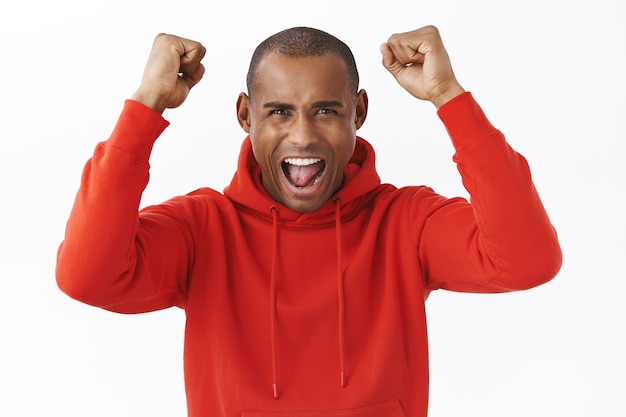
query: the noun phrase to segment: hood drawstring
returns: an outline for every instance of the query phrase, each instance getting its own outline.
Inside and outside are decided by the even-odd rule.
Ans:
[[[342,248],[341,217],[340,213],[341,199],[337,197],[332,200],[335,210],[335,225],[336,235],[337,257],[337,270],[338,292],[338,343],[340,367],[340,385],[345,388],[346,385],[345,360],[345,346],[344,342],[345,332],[345,296],[343,271]]]
[[[273,395],[275,399],[278,399],[277,367],[276,360],[276,329],[275,329],[277,321],[276,312],[276,281],[278,257],[278,220],[279,210],[277,206],[272,206],[270,210],[272,214],[273,224],[273,234],[272,239],[273,243],[272,254],[272,258],[270,278],[270,330],[271,344],[272,366],[272,381]]]
[[[335,207],[335,223],[337,255],[338,310],[338,338],[340,385],[344,388],[347,384],[345,368],[345,296],[343,270],[341,220],[341,199],[338,196],[331,201]],[[271,205],[270,210],[272,214],[273,229],[272,234],[272,256],[270,276],[270,331],[272,363],[272,381],[273,397],[277,400],[279,397],[277,375],[276,328],[277,324],[276,283],[277,279],[278,259],[278,247],[279,229],[278,224],[279,214],[279,208]]]

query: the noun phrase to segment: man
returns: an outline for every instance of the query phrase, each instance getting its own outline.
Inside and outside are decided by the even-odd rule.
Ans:
[[[491,125],[470,93],[458,84],[437,29],[431,26],[393,36],[381,46],[383,64],[410,95],[434,103],[455,147],[455,160],[472,201],[445,198],[426,187],[397,188],[379,183],[372,146],[355,134],[367,117],[367,92],[358,89],[358,71],[348,46],[327,33],[309,28],[290,28],[267,39],[255,50],[248,75],[248,92],[237,99],[237,118],[248,137],[243,142],[236,174],[224,193],[205,188],[138,212],[141,195],[148,181],[148,161],[152,145],[167,124],[160,113],[183,103],[192,87],[202,80],[204,47],[196,42],[169,35],[157,35],[140,87],[126,105],[109,140],[99,144],[88,162],[58,255],[57,283],[70,297],[116,312],[137,313],[177,306],[186,309],[185,378],[189,416],[323,416],[426,416],[428,396],[428,354],[424,301],[434,289],[474,292],[504,292],[530,288],[550,280],[560,269],[561,255],[557,238],[533,185],[525,159],[510,148],[502,134]]]

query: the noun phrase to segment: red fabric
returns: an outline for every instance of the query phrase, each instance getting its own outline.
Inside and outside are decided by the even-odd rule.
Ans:
[[[511,149],[500,132],[492,127],[469,92],[442,106],[439,112],[457,150],[454,157],[473,204],[461,198],[447,199],[424,187],[397,188],[379,183],[372,146],[360,138],[346,174],[346,183],[336,196],[316,213],[297,213],[273,201],[260,185],[260,171],[252,155],[248,138],[243,143],[237,172],[224,193],[205,188],[138,212],[141,194],[148,181],[148,158],[153,143],[168,123],[161,116],[135,102],[127,101],[117,126],[108,141],[98,144],[93,157],[88,161],[58,256],[57,283],[70,297],[116,312],[135,313],[177,306],[186,309],[185,374],[189,416],[252,416],[283,411],[284,416],[426,416],[428,397],[428,355],[424,301],[432,290],[443,288],[456,291],[499,292],[525,289],[544,283],[557,274],[562,260],[557,238],[534,187],[524,158]]]

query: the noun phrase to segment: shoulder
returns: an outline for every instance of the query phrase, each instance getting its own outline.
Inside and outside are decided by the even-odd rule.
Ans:
[[[187,220],[205,218],[209,216],[214,218],[216,214],[235,210],[231,201],[220,192],[216,190],[206,187],[202,187],[185,194],[176,196],[158,204],[148,206],[141,210],[141,215],[160,214],[176,217]]]
[[[447,200],[447,198],[435,192],[431,187],[420,185],[405,186],[399,188],[389,184],[382,184],[373,192],[375,195],[374,199],[377,203],[408,204],[412,204],[416,202],[423,202],[428,204],[429,201],[436,201]]]

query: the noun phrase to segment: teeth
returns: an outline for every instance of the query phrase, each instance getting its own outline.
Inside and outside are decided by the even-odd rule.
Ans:
[[[311,165],[317,163],[321,161],[321,159],[317,158],[287,158],[284,162],[288,164],[299,166],[304,166]]]

